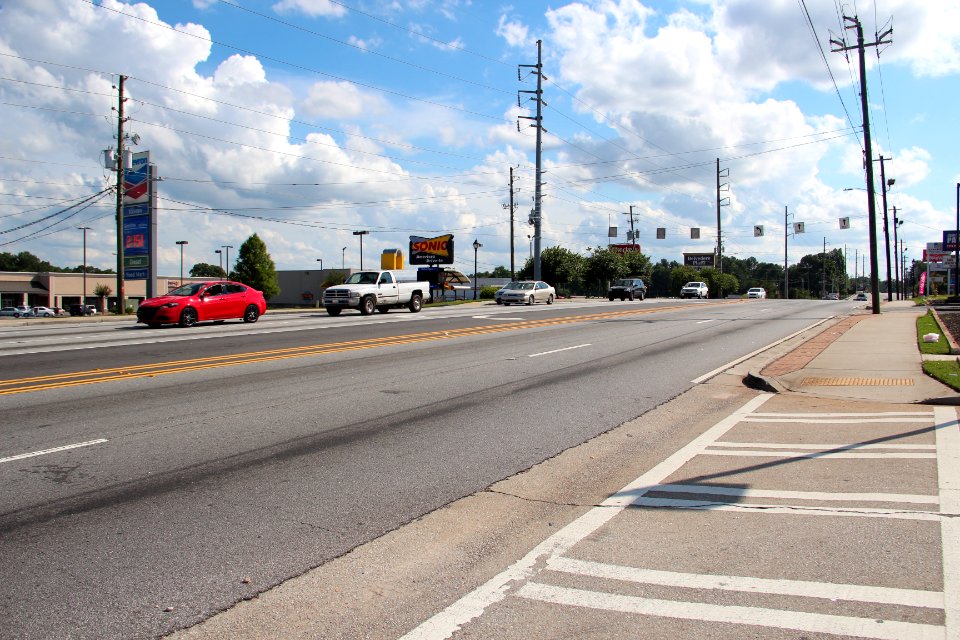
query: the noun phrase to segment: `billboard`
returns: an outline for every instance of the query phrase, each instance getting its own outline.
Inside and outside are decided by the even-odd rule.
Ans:
[[[132,167],[124,172],[123,220],[122,232],[123,236],[124,272],[123,277],[127,280],[147,280],[146,292],[148,297],[155,295],[157,242],[156,191],[155,168],[150,162],[150,151],[134,153],[132,159]]]
[[[441,236],[430,238],[425,238],[417,236],[410,236],[409,253],[409,265],[448,265],[454,263],[454,237],[451,233]]]
[[[953,252],[957,250],[958,242],[957,237],[959,233],[955,230],[944,230],[942,237],[942,249],[947,252]]]
[[[715,254],[711,252],[712,253],[684,253],[684,265],[699,268],[715,266]]]

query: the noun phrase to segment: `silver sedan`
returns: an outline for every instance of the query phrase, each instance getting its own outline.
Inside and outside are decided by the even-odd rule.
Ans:
[[[520,281],[512,283],[498,292],[500,294],[499,299],[502,304],[507,305],[514,303],[531,305],[537,302],[544,302],[549,305],[552,304],[556,296],[555,288],[542,281]]]

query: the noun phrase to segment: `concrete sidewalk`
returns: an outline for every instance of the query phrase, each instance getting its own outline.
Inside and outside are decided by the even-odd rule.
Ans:
[[[910,301],[884,303],[880,314],[862,313],[844,318],[780,358],[766,365],[752,376],[768,384],[772,390],[854,400],[906,403],[960,404],[960,394],[926,375],[922,369],[923,359],[917,346],[916,319],[927,312],[926,307],[917,307]]]
[[[463,498],[172,637],[182,640],[236,638],[456,639],[593,637],[608,639],[862,637],[896,640],[928,638],[960,639],[960,526],[958,500],[960,435],[954,408],[911,406],[919,403],[960,404],[960,394],[924,375],[916,340],[915,319],[927,310],[907,302],[884,304],[881,315],[861,313],[827,322],[739,364],[638,418],[467,498]],[[742,385],[743,376],[749,374],[780,393],[759,393]]]

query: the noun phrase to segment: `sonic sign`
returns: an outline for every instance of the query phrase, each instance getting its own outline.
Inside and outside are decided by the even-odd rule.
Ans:
[[[410,236],[409,255],[409,265],[443,265],[454,264],[454,242],[452,233],[432,238],[426,238],[415,236]]]

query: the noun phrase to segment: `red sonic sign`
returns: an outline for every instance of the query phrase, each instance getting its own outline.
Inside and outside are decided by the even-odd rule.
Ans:
[[[425,238],[417,236],[410,236],[409,253],[409,264],[414,265],[429,265],[454,264],[454,242],[452,233],[432,238]]]

